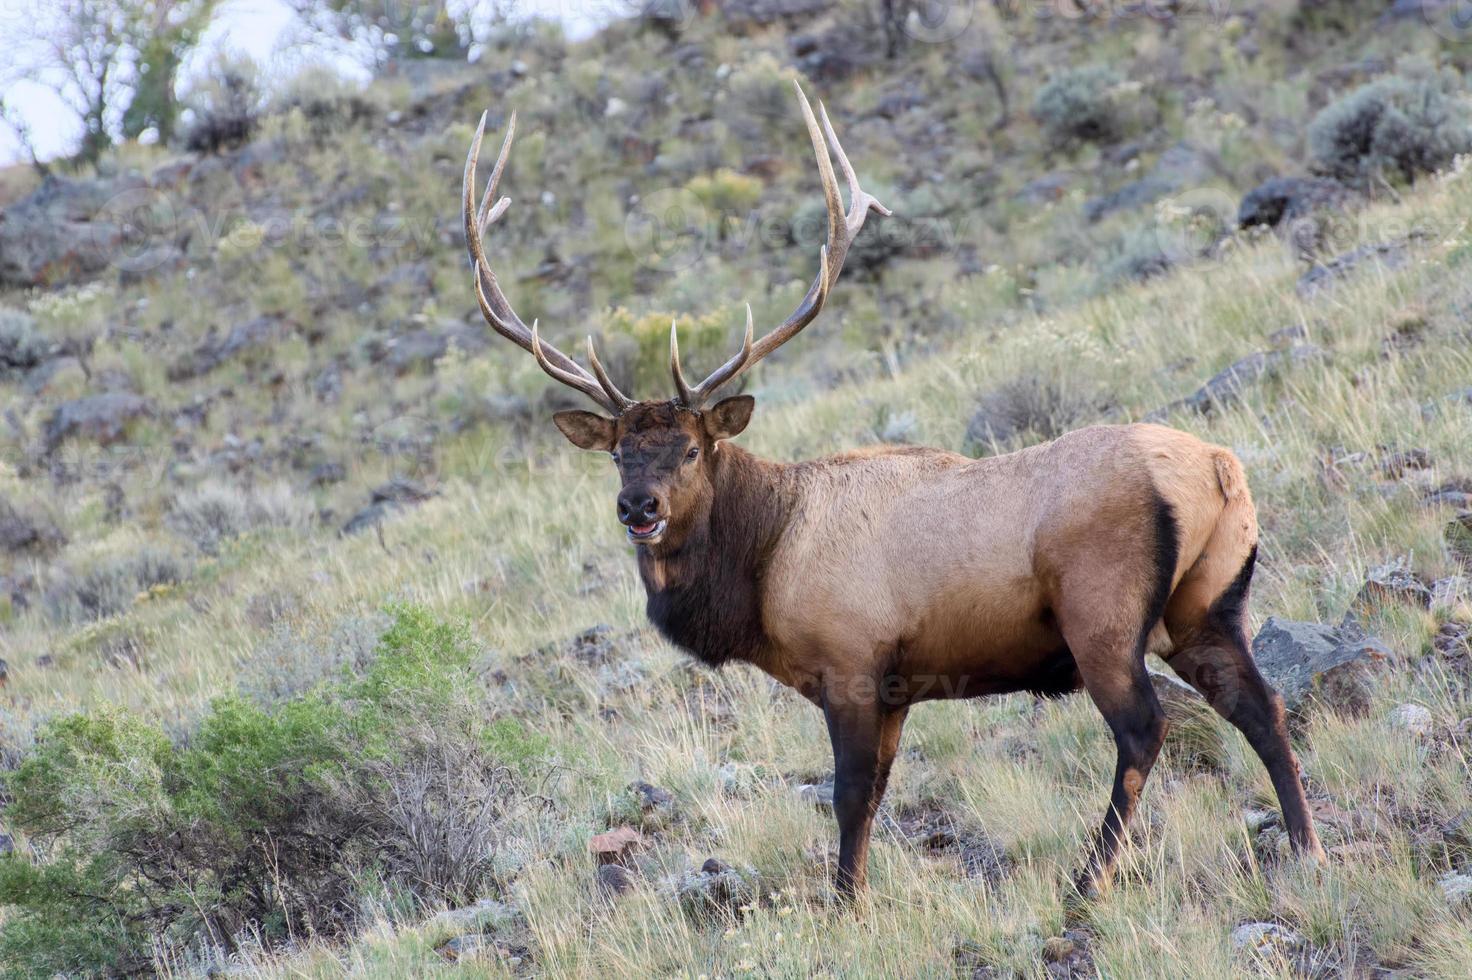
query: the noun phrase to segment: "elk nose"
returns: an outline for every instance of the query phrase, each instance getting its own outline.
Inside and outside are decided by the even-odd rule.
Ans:
[[[650,523],[658,519],[659,500],[645,488],[623,490],[617,498],[617,508],[619,521],[626,525],[638,525]]]

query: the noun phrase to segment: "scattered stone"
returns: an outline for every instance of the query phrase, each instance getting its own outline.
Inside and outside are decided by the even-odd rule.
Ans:
[[[1043,961],[1050,963],[1063,963],[1075,953],[1077,948],[1073,941],[1064,936],[1055,936],[1046,939],[1041,950]]]
[[[1419,738],[1428,736],[1433,732],[1434,720],[1431,711],[1420,704],[1406,703],[1398,706],[1390,712],[1389,719],[1392,726]]]
[[[248,351],[268,348],[289,334],[295,326],[280,316],[260,316],[235,326],[222,338],[211,335],[195,350],[168,368],[166,373],[169,380],[177,382],[202,376],[214,370],[229,360]]]
[[[813,806],[820,811],[831,811],[833,807],[835,789],[834,782],[830,780],[822,783],[814,784],[802,784],[795,788],[795,794],[799,800]]]
[[[655,810],[668,808],[673,806],[674,799],[672,794],[668,791],[644,781],[636,781],[628,785],[627,790],[639,798],[642,810],[647,813]]]
[[[492,936],[478,933],[473,933],[453,938],[439,947],[436,951],[445,959],[454,963],[501,955],[499,950]]]
[[[619,827],[589,838],[589,850],[595,857],[599,865],[625,863],[646,846],[645,839],[639,831],[631,827]]]
[[[325,486],[341,482],[346,479],[346,468],[342,463],[335,461],[325,461],[314,466],[309,475],[310,482],[315,486]]]
[[[1472,904],[1472,874],[1453,871],[1449,871],[1438,878],[1438,882],[1448,902],[1454,905]]]
[[[53,522],[20,511],[4,498],[0,498],[0,551],[15,553],[27,552],[31,553],[47,551],[66,543],[66,535]]]
[[[1289,711],[1298,712],[1313,698],[1318,698],[1338,711],[1353,715],[1367,713],[1379,675],[1391,658],[1391,651],[1378,639],[1366,637],[1347,623],[1337,629],[1323,624],[1291,621],[1271,616],[1253,641],[1252,653],[1257,666],[1282,696]]]
[[[442,931],[451,931],[493,928],[510,923],[516,916],[515,907],[491,898],[483,898],[470,905],[437,913],[428,923],[431,928]]]
[[[1472,510],[1462,510],[1446,525],[1444,536],[1453,554],[1462,562],[1472,563]]]
[[[8,834],[0,833],[0,857],[8,856],[15,853],[15,849],[13,837]]]
[[[1472,654],[1472,625],[1454,621],[1449,621],[1442,624],[1433,640],[1433,649],[1441,655],[1452,658],[1465,658]]]
[[[620,897],[633,891],[637,886],[637,880],[633,873],[623,866],[616,864],[602,864],[597,869],[596,880],[599,891],[610,898]]]
[[[1172,724],[1193,720],[1205,714],[1215,714],[1206,700],[1195,688],[1176,677],[1150,669],[1148,673],[1153,688],[1168,718]]]
[[[1030,181],[1017,192],[1016,197],[1019,201],[1030,204],[1041,204],[1059,201],[1065,196],[1075,177],[1073,173],[1066,171],[1057,171],[1045,174]]]
[[[393,513],[411,506],[416,506],[438,495],[438,491],[428,489],[414,481],[404,478],[396,478],[372,490],[369,505],[356,513],[342,526],[340,534],[351,535],[376,526]]]
[[[1309,177],[1274,177],[1255,188],[1243,197],[1238,210],[1238,225],[1242,228],[1265,226],[1273,228],[1311,216],[1316,212],[1340,208],[1346,203],[1351,195],[1347,188],[1333,180]]]
[[[753,870],[737,870],[714,858],[704,861],[699,871],[685,871],[673,884],[677,900],[683,912],[694,921],[704,923],[712,919],[739,916],[743,907],[755,903],[759,897],[757,876]]]
[[[622,645],[629,635],[616,632],[612,626],[605,624],[595,624],[560,644],[552,644],[542,648],[540,652],[544,654],[552,654],[571,657],[583,664],[590,666],[597,666],[615,661]]]
[[[1267,956],[1288,955],[1301,949],[1305,944],[1304,938],[1296,931],[1280,924],[1264,922],[1253,922],[1238,926],[1231,934],[1231,943],[1234,949],[1246,951]]]
[[[1363,266],[1373,263],[1386,270],[1394,270],[1404,267],[1410,260],[1410,237],[1405,237],[1394,241],[1365,245],[1331,259],[1324,263],[1315,265],[1300,277],[1296,288],[1300,297],[1309,298],[1315,296],[1354,276]]]
[[[1428,469],[1433,465],[1429,452],[1421,447],[1407,450],[1392,452],[1382,458],[1379,465],[1381,474],[1390,479],[1400,479],[1412,471],[1420,471]]]
[[[1285,367],[1327,359],[1327,352],[1313,344],[1300,344],[1286,349],[1255,352],[1235,362],[1215,375],[1190,396],[1151,412],[1145,417],[1146,421],[1163,421],[1173,409],[1188,408],[1206,416],[1238,402],[1248,386],[1278,374]]]
[[[960,823],[938,803],[926,803],[916,807],[903,807],[887,820],[888,825],[912,845],[936,856],[952,856],[957,860],[964,875],[994,884],[1005,878],[1014,866],[1003,845],[980,829]]]
[[[1385,603],[1400,603],[1421,608],[1430,608],[1432,595],[1430,586],[1410,569],[1408,558],[1400,557],[1370,569],[1365,582],[1353,603],[1356,608],[1362,609]]]
[[[110,445],[123,439],[130,423],[153,413],[152,402],[138,395],[120,390],[87,396],[62,403],[55,408],[45,427],[46,452],[52,453],[65,441],[72,438],[83,439],[103,445]]]

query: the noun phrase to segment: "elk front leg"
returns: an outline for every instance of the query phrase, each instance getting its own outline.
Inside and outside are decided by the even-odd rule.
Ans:
[[[834,808],[840,835],[839,864],[834,885],[842,898],[851,899],[866,887],[868,848],[874,817],[885,789],[906,713],[903,707],[888,707],[873,699],[847,701],[825,693],[823,706],[835,758]]]

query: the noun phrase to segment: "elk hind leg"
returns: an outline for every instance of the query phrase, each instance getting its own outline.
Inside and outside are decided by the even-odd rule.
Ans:
[[[1198,605],[1189,601],[1190,589],[1179,590],[1181,601],[1173,600],[1166,616],[1172,636],[1179,638],[1180,646],[1166,661],[1182,679],[1195,687],[1220,715],[1241,731],[1266,768],[1277,794],[1291,843],[1300,852],[1324,861],[1324,852],[1314,828],[1300,774],[1300,769],[1290,742],[1282,699],[1263,678],[1251,656],[1246,627],[1246,603],[1255,561],[1255,549],[1250,550],[1235,577],[1201,615],[1192,611]],[[1183,581],[1183,586],[1194,585],[1196,568]]]

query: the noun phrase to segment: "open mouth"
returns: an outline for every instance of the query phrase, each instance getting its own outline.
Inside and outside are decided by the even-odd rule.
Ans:
[[[658,539],[665,529],[666,521],[662,519],[651,523],[627,526],[627,535],[630,540],[640,542],[650,542]]]

